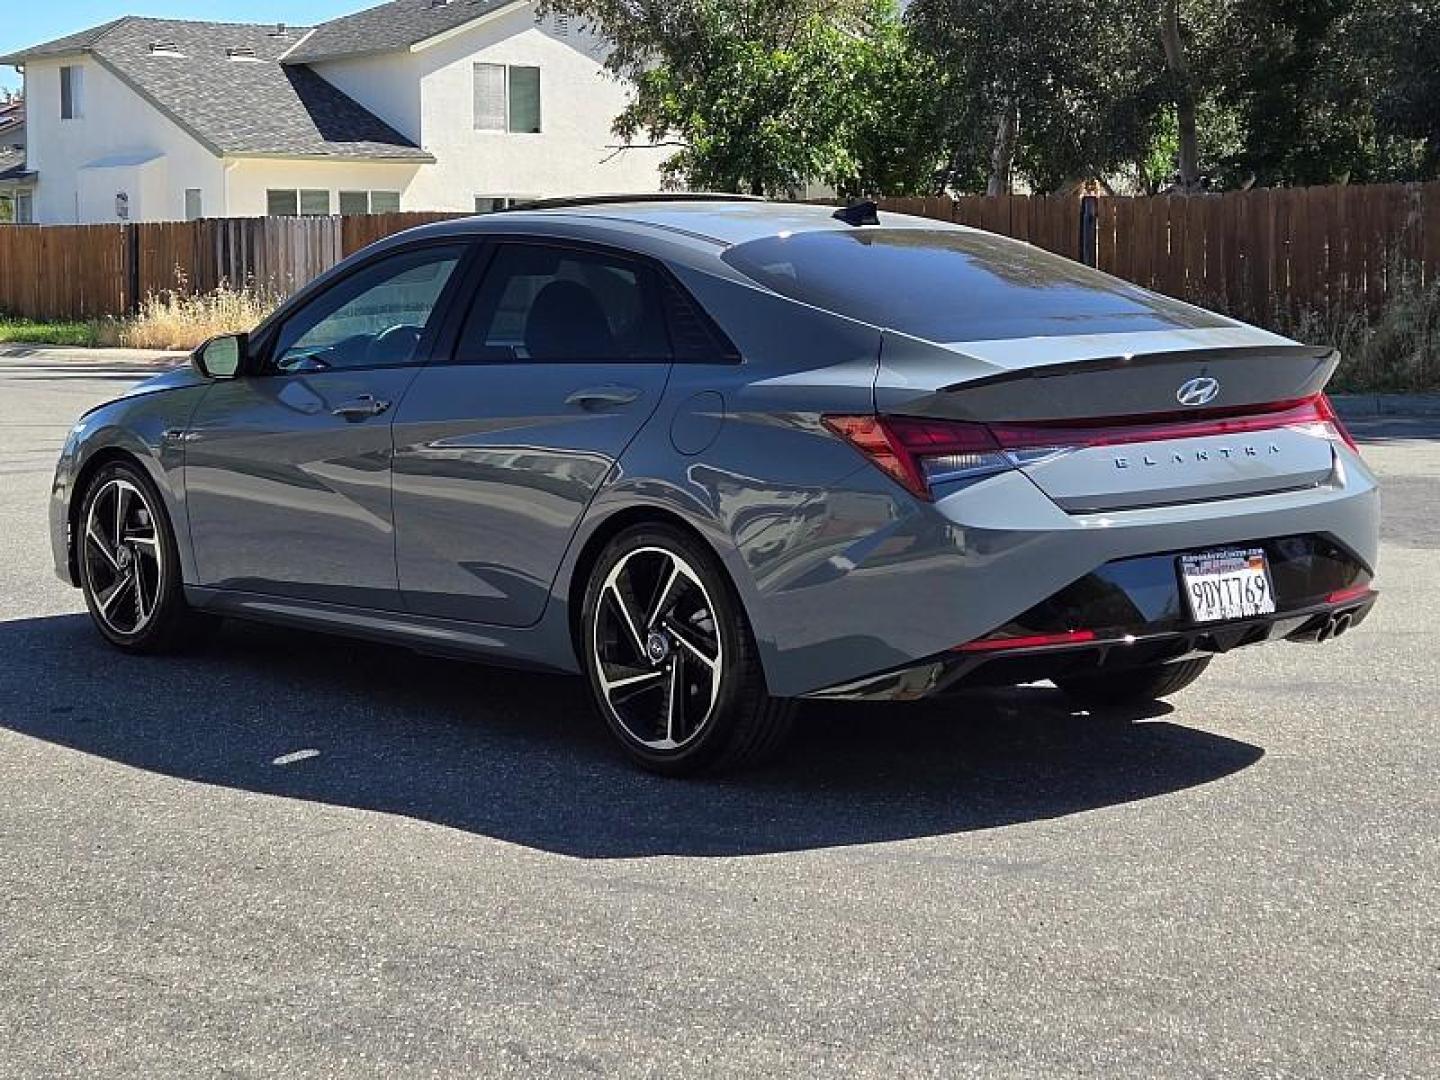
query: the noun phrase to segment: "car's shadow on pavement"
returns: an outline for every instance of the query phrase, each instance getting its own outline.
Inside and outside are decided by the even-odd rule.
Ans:
[[[1169,707],[1098,717],[1076,712],[1058,692],[1034,688],[979,694],[941,704],[860,708],[817,704],[803,709],[797,738],[784,758],[761,772],[714,780],[671,781],[638,773],[623,760],[592,713],[579,680],[509,672],[286,630],[232,625],[206,653],[177,659],[128,659],[103,646],[83,615],[0,622],[0,727],[152,772],[197,782],[414,818],[543,850],[584,858],[756,854],[940,835],[1054,817],[1173,792],[1227,776],[1256,762],[1264,752],[1255,746],[1163,721]]]

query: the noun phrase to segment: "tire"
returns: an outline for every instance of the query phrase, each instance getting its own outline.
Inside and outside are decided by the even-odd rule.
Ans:
[[[219,625],[219,618],[194,611],[185,602],[176,537],[160,493],[141,468],[121,461],[102,466],[87,485],[75,527],[76,559],[82,591],[94,625],[110,644],[125,653],[151,655],[183,651],[204,644]]]
[[[1190,686],[1204,674],[1211,662],[1210,656],[1101,675],[1079,676],[1055,680],[1057,686],[1073,700],[1080,704],[1107,707],[1144,704],[1166,698]]]
[[[591,571],[583,603],[580,639],[583,659],[596,709],[629,758],[647,770],[671,777],[754,766],[777,753],[789,733],[796,703],[769,696],[749,622],[732,585],[713,553],[685,533],[664,525],[640,525],[620,533],[604,549]]]

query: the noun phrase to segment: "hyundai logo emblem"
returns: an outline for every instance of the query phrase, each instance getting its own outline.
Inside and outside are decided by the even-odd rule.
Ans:
[[[1188,407],[1200,407],[1210,404],[1220,395],[1220,385],[1217,379],[1209,377],[1199,377],[1183,383],[1177,392],[1177,399],[1181,405]]]

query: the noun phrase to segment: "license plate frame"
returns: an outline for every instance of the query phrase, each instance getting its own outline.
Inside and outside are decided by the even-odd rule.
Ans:
[[[1279,610],[1267,554],[1261,547],[1237,547],[1184,554],[1177,559],[1177,572],[1192,623],[1206,625],[1273,615]]]

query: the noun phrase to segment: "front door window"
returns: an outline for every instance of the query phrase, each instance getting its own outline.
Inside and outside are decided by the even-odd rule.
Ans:
[[[386,258],[350,276],[300,310],[284,324],[277,339],[270,368],[277,373],[405,366],[419,361],[419,347],[436,306],[464,252],[460,245],[418,249]]]

